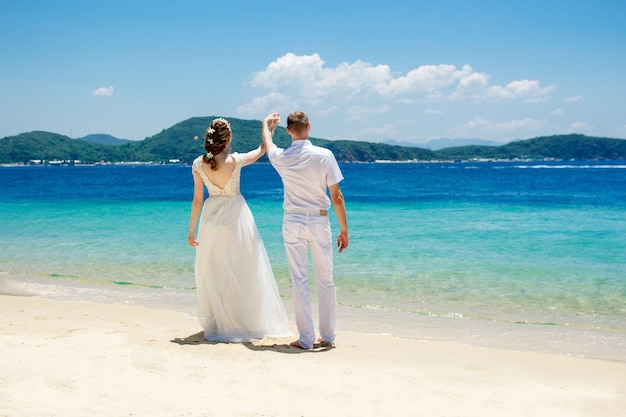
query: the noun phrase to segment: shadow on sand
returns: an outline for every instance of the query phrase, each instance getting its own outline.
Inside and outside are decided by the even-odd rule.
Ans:
[[[220,342],[213,342],[207,341],[204,337],[203,332],[199,332],[183,338],[175,338],[169,341],[178,344],[182,346],[187,345],[210,345],[233,344],[241,345],[253,351],[270,351],[288,354],[317,353],[326,352],[335,348],[334,345],[323,343],[316,343],[312,349],[306,350],[290,346],[290,339],[265,339],[242,343]]]

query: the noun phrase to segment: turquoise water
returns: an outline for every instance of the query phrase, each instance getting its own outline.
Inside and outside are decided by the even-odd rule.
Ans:
[[[335,256],[335,277],[338,289],[340,329],[410,337],[619,360],[626,360],[626,165],[615,162],[601,165],[591,164],[372,164],[344,165],[344,192],[347,198],[351,242],[347,251]],[[14,288],[59,299],[90,300],[127,303],[169,308],[195,315],[193,251],[186,243],[191,193],[190,168],[178,166],[142,167],[89,167],[22,167],[0,168],[0,278]],[[269,165],[260,164],[245,169],[243,189],[265,243],[288,311],[291,307],[289,275],[281,241],[281,184]]]

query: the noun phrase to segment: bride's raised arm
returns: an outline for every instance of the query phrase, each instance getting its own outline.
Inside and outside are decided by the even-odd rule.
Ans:
[[[263,145],[260,145],[259,147],[244,154],[243,162],[243,166],[245,166],[251,164],[255,162],[265,153],[265,149]]]
[[[262,123],[262,144],[267,152],[272,148],[277,146],[273,142],[273,136],[277,126],[280,122],[280,118],[279,113],[272,113],[265,118]]]
[[[280,122],[279,113],[272,113],[265,118],[262,122],[262,144],[257,148],[244,154],[244,166],[255,162],[269,149],[276,146],[273,142],[272,138],[276,128]]]

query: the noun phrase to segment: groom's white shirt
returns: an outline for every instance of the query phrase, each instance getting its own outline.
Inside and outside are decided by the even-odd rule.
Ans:
[[[344,178],[334,156],[330,150],[313,145],[309,139],[294,140],[288,148],[272,147],[268,152],[269,159],[282,178],[284,187],[284,194],[283,209],[290,209],[295,208],[302,209],[329,209],[331,204],[327,191],[327,187],[338,183]]]

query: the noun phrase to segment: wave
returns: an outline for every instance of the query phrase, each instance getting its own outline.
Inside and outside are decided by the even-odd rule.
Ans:
[[[626,165],[581,165],[547,165],[544,164],[540,165],[522,165],[500,166],[495,166],[494,169],[505,169],[509,168],[520,169],[626,169]]]

